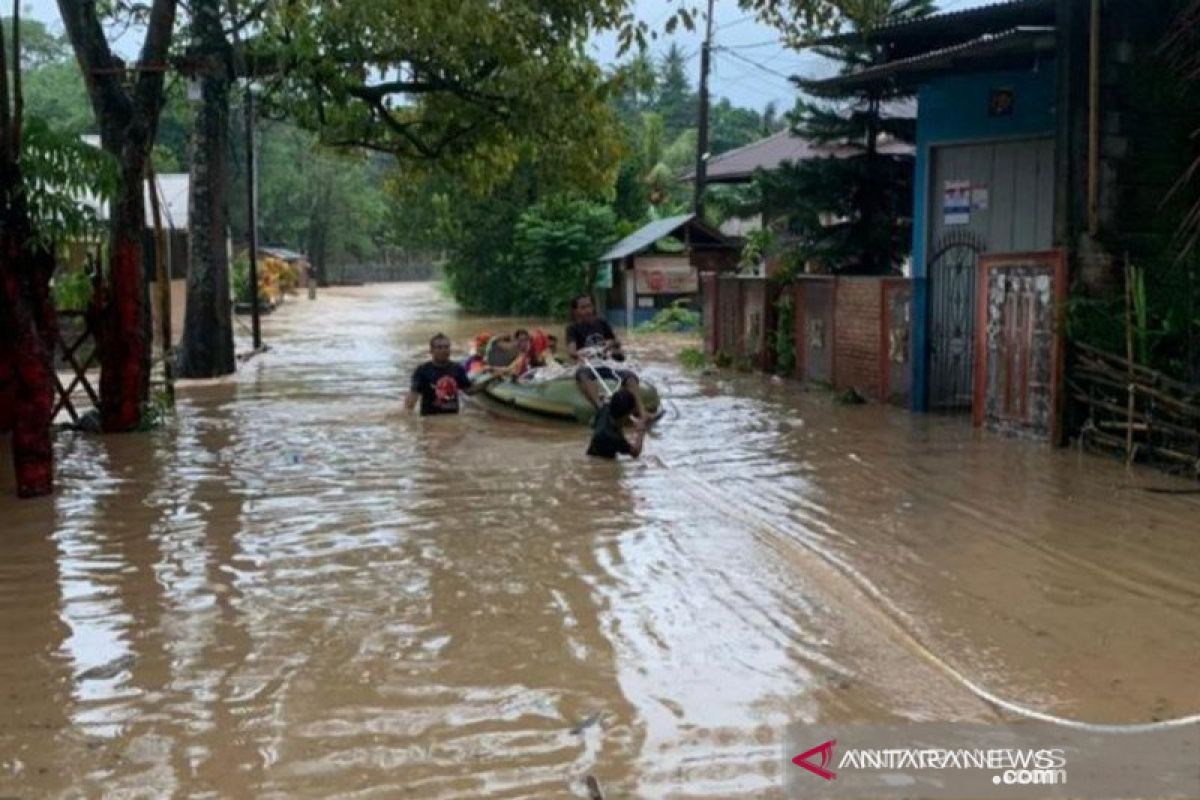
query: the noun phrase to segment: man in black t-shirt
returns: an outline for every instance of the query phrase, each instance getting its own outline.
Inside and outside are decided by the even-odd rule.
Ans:
[[[632,391],[627,388],[623,388],[615,392],[607,405],[603,406],[597,413],[593,428],[593,435],[586,455],[604,458],[615,459],[618,454],[624,454],[637,459],[641,455],[644,433],[644,426],[640,420],[635,421],[635,431],[632,442],[625,438],[623,427],[636,409],[636,399]]]
[[[621,346],[608,322],[601,318],[596,317],[593,302],[589,296],[581,295],[571,301],[572,322],[566,330],[568,356],[577,357],[578,351],[588,348],[607,351],[614,360],[624,360]]]
[[[414,371],[405,403],[405,411],[410,411],[420,402],[420,415],[453,414],[458,413],[460,407],[459,398],[460,393],[472,393],[482,386],[473,386],[462,365],[450,359],[451,343],[448,337],[440,333],[430,340],[431,360],[423,364]]]
[[[567,351],[570,357],[579,359],[579,351],[586,349],[600,350],[609,358],[616,361],[624,361],[621,345],[608,322],[596,316],[593,302],[589,295],[580,295],[572,300],[570,306],[572,322],[566,329]],[[623,381],[633,373],[623,370],[617,371],[602,366],[594,369],[586,364],[581,364],[576,371],[576,379],[580,390],[595,409],[599,410],[601,406],[597,377],[608,379],[619,377]],[[645,414],[639,396],[635,395],[636,411],[639,418],[644,418]]]

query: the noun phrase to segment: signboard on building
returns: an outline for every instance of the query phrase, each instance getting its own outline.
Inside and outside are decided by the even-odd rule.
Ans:
[[[699,279],[697,269],[691,265],[686,257],[674,256],[672,257],[645,257],[637,259],[635,269],[636,292],[640,295],[671,294],[693,294],[699,292]]]
[[[970,223],[971,205],[971,185],[969,180],[947,180],[944,184],[943,207],[943,224],[948,226],[953,225],[966,225]]]

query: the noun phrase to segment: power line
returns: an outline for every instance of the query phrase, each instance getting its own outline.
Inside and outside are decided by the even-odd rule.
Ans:
[[[734,27],[738,25],[754,19],[753,13],[748,15],[745,15],[725,24],[716,26],[714,29],[714,33]]]
[[[732,57],[737,59],[765,73],[777,76],[791,82],[792,76],[785,74],[734,51],[723,48],[716,48],[725,52]]]

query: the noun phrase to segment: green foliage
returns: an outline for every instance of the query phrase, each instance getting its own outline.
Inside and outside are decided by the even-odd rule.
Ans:
[[[760,229],[750,233],[746,238],[738,262],[739,271],[745,271],[756,269],[766,261],[775,245],[775,236],[769,229]]]
[[[448,9],[443,0],[298,0],[271,5],[257,46],[268,56],[287,61],[290,69],[274,86],[273,106],[321,134],[325,142],[389,152],[412,164],[427,163],[483,190],[501,185],[523,160],[573,172],[578,180],[599,190],[611,184],[620,147],[607,100],[609,85],[597,66],[581,54],[587,37],[592,30],[617,27],[625,14],[625,0],[590,0],[568,3],[515,0],[501,4],[485,0],[461,0]]]
[[[588,288],[588,277],[596,260],[613,240],[616,221],[614,213],[608,207],[587,201],[555,199],[535,206],[523,212],[517,221],[514,239],[514,276],[521,288],[516,313],[551,315],[561,313],[572,297]]]
[[[681,365],[688,369],[695,370],[700,370],[707,366],[708,360],[703,351],[698,348],[690,347],[682,350],[677,354],[677,358]]]
[[[780,296],[775,305],[777,311],[776,326],[773,336],[776,372],[787,376],[794,371],[796,366],[796,355],[794,333],[794,319],[793,296],[791,292],[783,292]]]
[[[60,311],[83,311],[87,309],[91,301],[93,290],[91,278],[84,269],[62,269],[55,276],[52,287],[55,308]]]
[[[26,72],[34,70],[46,64],[65,61],[71,57],[70,46],[65,37],[51,33],[43,22],[23,14],[20,20],[21,68]],[[13,29],[11,16],[0,17],[0,28],[10,37]],[[6,66],[11,70],[12,51],[10,42],[6,42],[6,52],[9,62]]]
[[[231,292],[236,303],[247,304],[252,300],[250,289],[249,260],[247,253],[243,253],[233,259],[230,265],[230,272]]]
[[[1194,257],[1181,263],[1135,269],[1131,290],[1131,318],[1135,361],[1182,381],[1200,382],[1200,277]],[[1074,294],[1066,302],[1064,311],[1065,329],[1068,339],[1125,357],[1126,349],[1126,308],[1124,296],[1097,298]]]
[[[512,196],[493,196],[457,209],[441,226],[451,249],[444,270],[457,301],[468,311],[538,316],[561,315],[571,297],[586,289],[591,266],[615,238],[616,218],[611,208],[578,199],[551,198],[523,210]],[[509,190],[519,196],[518,186],[510,186]]]
[[[51,248],[68,240],[100,236],[103,228],[97,217],[96,208],[80,199],[88,196],[101,200],[110,199],[116,191],[118,178],[116,167],[108,155],[99,149],[88,146],[75,137],[53,130],[42,120],[36,117],[28,117],[23,128],[21,157],[22,179],[26,182],[25,195],[36,235],[44,246]]]
[[[306,252],[316,264],[321,257],[331,264],[371,260],[391,241],[386,190],[387,168],[378,159],[321,146],[315,135],[288,123],[269,123],[262,127],[258,154],[259,192],[258,197],[260,242]],[[246,238],[245,173],[239,162],[231,193],[231,230],[236,239]]]
[[[790,233],[797,237],[802,258],[822,264],[828,271],[867,274],[884,274],[898,270],[910,251],[913,156],[887,151],[890,142],[912,142],[916,135],[913,119],[888,116],[886,103],[899,97],[901,92],[877,90],[833,94],[811,82],[801,82],[801,89],[826,94],[820,99],[799,101],[791,117],[794,132],[812,141],[841,149],[839,156],[807,160],[756,179],[766,207],[780,210]],[[931,0],[880,0],[868,3],[844,3],[839,10],[848,27],[860,32],[925,16],[934,9]],[[819,53],[837,61],[844,75],[879,62],[884,56],[880,47],[853,36],[837,46],[817,48]]]
[[[650,320],[638,326],[637,331],[642,332],[670,332],[689,331],[701,326],[701,314],[687,307],[688,301],[684,299],[674,301],[669,307],[661,310]]]
[[[170,395],[165,388],[157,388],[152,397],[142,404],[141,413],[138,423],[134,429],[138,432],[151,432],[164,426],[171,414],[173,406]]]

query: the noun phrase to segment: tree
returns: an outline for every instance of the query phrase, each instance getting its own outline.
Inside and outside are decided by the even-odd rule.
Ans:
[[[663,117],[667,139],[674,139],[687,129],[695,126],[697,121],[698,95],[692,90],[687,71],[687,60],[677,45],[672,44],[661,60],[658,70],[658,84],[654,103],[657,111]]]
[[[308,0],[276,5],[265,21],[258,61],[288,65],[269,86],[274,104],[321,134],[325,143],[390,153],[407,162],[427,162],[457,173],[477,184],[500,184],[529,149],[557,153],[558,167],[608,179],[617,147],[606,102],[609,87],[597,66],[580,54],[589,30],[619,24],[626,0],[588,0],[584,2],[547,4],[538,0],[517,0],[501,5],[485,0],[458,0],[449,14],[443,0],[350,0],[337,4]]]
[[[13,17],[0,18],[0,25],[9,30],[19,27],[19,39],[21,44],[20,65],[23,72],[29,72],[51,63],[59,63],[70,56],[70,46],[62,37],[51,33],[44,23],[38,20],[18,17],[16,26]]]
[[[793,230],[802,234],[804,256],[820,260],[833,270],[865,274],[884,274],[899,269],[911,245],[912,155],[881,148],[881,142],[914,142],[916,125],[911,118],[888,116],[887,104],[901,96],[899,92],[876,88],[852,92],[830,91],[816,82],[800,80],[800,88],[821,95],[820,100],[802,100],[792,116],[793,132],[809,140],[841,149],[841,153],[788,166],[775,175],[761,178],[764,195],[791,211]],[[923,17],[933,11],[932,0],[879,0],[845,12],[854,31],[862,35],[877,27]],[[853,37],[840,44],[817,48],[819,53],[840,63],[843,75],[879,62],[884,54],[864,36]]]
[[[101,418],[104,429],[111,432],[132,431],[140,422],[143,406],[148,396],[150,369],[150,317],[148,292],[143,273],[142,235],[145,225],[143,185],[164,99],[163,90],[168,51],[172,38],[177,0],[152,0],[146,19],[146,32],[138,63],[131,67],[111,53],[95,2],[58,0],[60,13],[85,81],[104,150],[112,155],[118,164],[119,189],[111,203],[107,277],[103,286],[103,316],[98,337],[101,349]]]
[[[190,172],[189,225],[190,238],[184,327],[177,357],[176,372],[182,378],[207,378],[231,373],[235,370],[228,256],[226,244],[229,227],[229,101],[232,63],[231,49],[222,26],[221,0],[192,0],[189,58],[198,68],[201,100],[194,124]]]
[[[6,399],[14,405],[12,448],[19,497],[47,495],[53,488],[53,459],[50,427],[54,397],[52,363],[58,328],[49,286],[55,269],[55,244],[94,230],[95,213],[76,199],[86,191],[103,198],[108,195],[116,178],[102,157],[72,136],[55,133],[43,121],[25,116],[21,66],[24,62],[19,32],[13,36],[12,62],[5,56],[5,25],[0,22],[0,371],[12,371]],[[15,30],[24,30],[14,9]],[[11,98],[8,78],[11,64]]]

